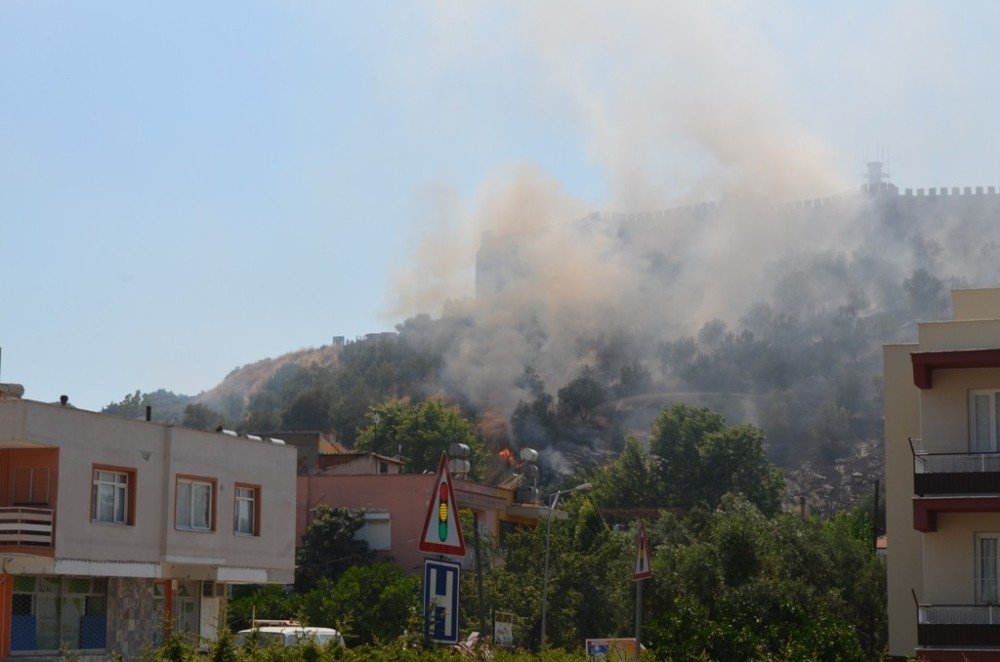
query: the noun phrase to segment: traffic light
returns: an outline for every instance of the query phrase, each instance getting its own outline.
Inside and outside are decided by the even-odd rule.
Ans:
[[[439,539],[443,542],[447,540],[448,532],[448,519],[450,515],[450,504],[448,498],[448,494],[447,483],[443,482],[439,486],[440,493],[438,533]]]

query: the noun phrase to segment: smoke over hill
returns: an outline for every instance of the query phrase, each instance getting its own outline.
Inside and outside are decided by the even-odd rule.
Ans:
[[[538,163],[501,164],[470,201],[439,184],[419,195],[413,259],[397,273],[391,299],[392,319],[404,319],[397,339],[378,339],[318,350],[330,354],[310,368],[272,364],[240,395],[245,426],[331,428],[349,442],[369,405],[383,398],[441,397],[460,404],[486,427],[496,444],[541,446],[549,469],[560,471],[613,451],[626,433],[644,434],[656,409],[672,400],[710,405],[734,423],[752,421],[765,429],[772,458],[791,467],[812,463],[822,472],[880,437],[880,344],[912,338],[913,320],[944,316],[948,286],[997,284],[1000,196],[988,191],[898,193],[876,169],[862,191],[827,146],[796,120],[782,85],[781,68],[761,35],[746,28],[752,7],[650,2],[627,7],[577,4],[571,13],[538,2],[512,8],[520,34],[518,55],[538,64],[549,86],[523,92],[540,95],[587,141],[588,166],[599,171],[605,189],[574,195]],[[429,68],[441,76],[481,46],[462,37],[481,32],[495,9],[444,4]]]

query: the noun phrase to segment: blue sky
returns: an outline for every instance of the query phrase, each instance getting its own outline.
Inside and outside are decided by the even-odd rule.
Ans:
[[[422,270],[413,253],[422,242],[445,242],[449,227],[469,221],[483,190],[512,164],[533,164],[587,209],[671,205],[704,191],[677,173],[769,169],[792,181],[800,174],[777,164],[757,165],[755,152],[816,152],[827,181],[859,182],[864,160],[880,146],[889,150],[894,181],[902,187],[1000,185],[1000,94],[994,81],[1000,11],[991,3],[733,1],[694,10],[682,3],[336,3],[232,2],[198,3],[55,2],[10,0],[0,4],[0,346],[0,381],[23,382],[31,399],[55,400],[65,392],[76,405],[96,409],[138,388],[195,394],[216,384],[234,367],[285,352],[391,328],[418,308],[437,315],[433,300],[404,310],[394,305],[400,287],[419,287]],[[461,254],[457,297],[472,292],[469,241],[443,247]],[[751,123],[765,126],[755,140],[731,140]],[[836,191],[804,181],[802,190],[814,198]],[[439,223],[433,216],[451,204],[454,218]]]

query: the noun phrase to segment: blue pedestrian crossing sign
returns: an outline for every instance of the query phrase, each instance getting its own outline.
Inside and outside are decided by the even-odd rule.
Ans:
[[[426,559],[424,565],[423,601],[425,630],[427,638],[433,642],[445,644],[456,644],[459,639],[458,629],[460,564],[452,562]]]
[[[633,579],[638,580],[647,579],[652,577],[651,567],[649,563],[646,534],[644,524],[640,521],[638,541],[638,552],[634,572]]]

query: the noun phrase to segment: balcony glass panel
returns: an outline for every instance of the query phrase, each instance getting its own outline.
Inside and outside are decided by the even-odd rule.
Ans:
[[[1000,605],[921,605],[918,610],[918,624],[923,625],[1000,625]]]
[[[916,474],[949,473],[977,473],[1000,472],[1000,453],[956,453],[954,454],[919,454],[915,456],[914,469]]]

